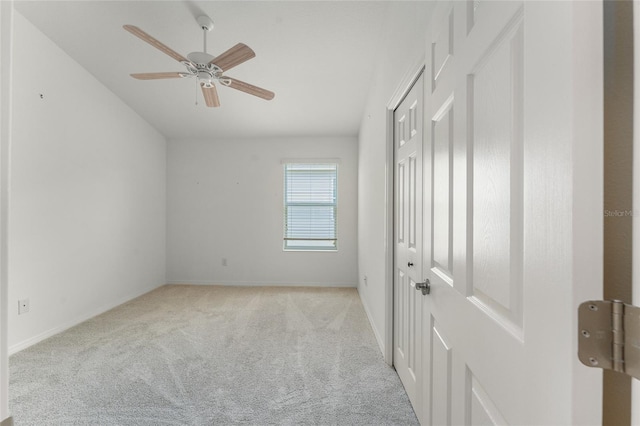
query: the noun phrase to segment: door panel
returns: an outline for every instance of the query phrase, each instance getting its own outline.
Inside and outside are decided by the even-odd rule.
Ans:
[[[452,222],[451,218],[452,206],[452,172],[453,118],[452,103],[448,103],[443,113],[432,120],[433,136],[433,202],[432,206],[433,210],[433,263],[440,273],[447,277],[452,277]]]
[[[406,249],[406,218],[405,214],[407,193],[406,188],[406,182],[407,174],[405,170],[406,161],[402,160],[397,163],[396,179],[397,185],[396,206],[396,217],[395,221],[396,225],[396,236],[398,248],[402,248],[403,252],[397,254],[400,255],[407,256],[404,252]]]
[[[479,65],[468,74],[468,114],[467,121],[471,131],[470,143],[473,147],[472,160],[473,226],[471,298],[486,310],[491,311],[499,321],[521,333],[522,315],[521,309],[522,279],[522,192],[522,112],[523,108],[522,85],[523,66],[522,57],[523,16],[520,9],[514,19],[510,20],[504,32],[477,61]]]
[[[465,392],[467,396],[466,406],[467,414],[467,422],[464,424],[473,425],[506,425],[508,424],[491,399],[470,370],[467,370],[467,392]]]
[[[452,366],[452,350],[450,345],[445,337],[443,332],[432,317],[431,320],[432,325],[431,330],[431,364],[430,368],[431,382],[431,393],[433,396],[431,408],[431,424],[446,425],[451,424],[451,402]]]
[[[412,153],[408,159],[408,191],[409,195],[408,200],[408,248],[416,258],[417,244],[417,220],[416,211],[418,206],[416,205],[417,197],[416,187],[417,183],[417,172],[416,153]]]
[[[431,88],[433,90],[445,80],[449,73],[442,72],[447,68],[449,60],[452,58],[454,51],[454,35],[453,31],[454,27],[453,12],[450,8],[448,14],[442,18],[445,24],[438,28],[436,36],[431,44],[432,74]]]
[[[422,320],[421,316],[422,304],[421,294],[415,290],[416,282],[420,282],[422,271],[422,212],[423,178],[422,174],[423,114],[423,78],[420,77],[394,112],[395,182],[395,215],[394,308],[394,365],[401,379],[414,408],[418,411],[420,402],[418,380],[422,363],[421,353],[422,347]]]

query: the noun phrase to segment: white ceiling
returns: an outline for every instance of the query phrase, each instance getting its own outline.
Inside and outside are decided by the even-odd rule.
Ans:
[[[388,9],[405,7],[405,1],[225,1],[17,1],[16,9],[126,103],[168,138],[236,138],[266,136],[337,135],[357,135],[380,44],[384,42]],[[275,100],[268,101],[228,88],[218,86],[221,108],[207,108],[194,79],[178,79],[147,81],[134,80],[128,74],[141,72],[184,71],[181,64],[122,29],[123,24],[136,25],[182,55],[203,49],[202,31],[194,19],[202,13],[214,19],[215,27],[208,35],[208,51],[215,56],[241,41],[256,51],[256,57],[229,71],[227,75],[276,92]]]

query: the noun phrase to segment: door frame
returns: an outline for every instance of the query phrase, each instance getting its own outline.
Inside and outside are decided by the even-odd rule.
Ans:
[[[633,206],[632,218],[633,222],[632,233],[632,289],[633,305],[640,306],[640,250],[637,243],[640,241],[640,225],[638,213],[640,209],[640,1],[633,0],[633,49],[634,53],[633,76],[633,164],[632,174]],[[640,381],[632,378],[631,405],[631,424],[638,424],[640,421]]]
[[[408,70],[398,84],[386,106],[385,116],[386,120],[386,151],[385,180],[386,184],[385,191],[385,282],[385,325],[384,360],[388,365],[393,366],[393,345],[394,337],[393,333],[394,327],[393,319],[394,313],[394,291],[393,287],[394,269],[394,222],[395,218],[394,209],[394,201],[395,169],[394,160],[395,156],[394,147],[394,112],[407,95],[414,84],[424,72],[426,67],[426,58],[422,55]]]

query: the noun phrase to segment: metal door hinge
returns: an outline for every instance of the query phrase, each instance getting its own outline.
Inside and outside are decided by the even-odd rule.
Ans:
[[[587,366],[613,370],[640,379],[640,308],[614,300],[612,301],[590,301],[582,303],[578,310],[579,343],[578,350],[578,356],[581,362]]]

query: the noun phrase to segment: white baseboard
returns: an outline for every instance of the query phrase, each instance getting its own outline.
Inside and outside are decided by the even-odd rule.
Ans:
[[[377,328],[376,327],[369,309],[367,304],[360,292],[360,290],[358,287],[358,293],[360,297],[361,302],[370,324],[377,342],[382,353],[383,358],[386,354],[384,341],[381,336]]]
[[[112,302],[101,306],[91,311],[77,317],[60,325],[54,327],[44,332],[15,344],[10,346],[8,350],[10,356],[55,335],[75,326],[85,321],[108,311],[122,304],[141,296],[162,286],[163,284],[150,288],[144,289],[141,291],[127,295]]]
[[[209,281],[187,280],[171,280],[166,284],[183,285],[208,285],[231,286],[259,286],[288,287],[346,287],[353,288],[357,287],[357,283],[337,283],[317,282],[319,283],[311,282],[276,282],[270,281],[266,282],[246,281]]]

